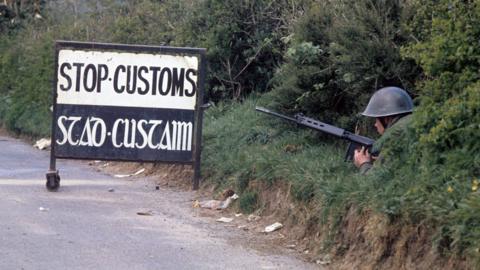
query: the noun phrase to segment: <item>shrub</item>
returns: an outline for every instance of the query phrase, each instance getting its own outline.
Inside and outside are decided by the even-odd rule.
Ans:
[[[31,135],[47,135],[49,132],[51,95],[52,87],[51,80],[53,76],[53,43],[52,38],[49,34],[38,37],[41,26],[29,26],[13,41],[3,41],[2,45],[7,47],[0,59],[2,59],[2,67],[0,70],[0,76],[5,79],[0,82],[0,87],[2,90],[2,96],[5,101],[0,107],[1,114],[0,121],[4,122],[6,127],[16,132],[20,132]],[[12,44],[16,44],[16,46],[8,47]],[[30,34],[35,38],[29,37]]]
[[[414,1],[419,11],[410,24],[410,29],[419,41],[404,48],[405,55],[415,58],[424,70],[426,79],[418,83],[421,105],[415,113],[415,135],[409,144],[416,146],[408,152],[407,162],[415,165],[403,169],[402,173],[407,173],[416,179],[417,183],[414,190],[404,195],[407,200],[412,203],[410,207],[418,210],[440,228],[440,238],[452,240],[439,242],[448,243],[446,248],[462,254],[464,250],[468,250],[470,255],[478,257],[479,241],[474,239],[480,232],[478,215],[467,215],[474,212],[478,198],[476,189],[480,172],[480,143],[477,138],[480,130],[480,88],[478,69],[480,69],[480,47],[472,45],[473,40],[480,40],[480,29],[476,26],[480,24],[480,3],[476,1]]]
[[[242,211],[246,213],[251,213],[255,211],[257,207],[258,201],[258,195],[257,193],[253,191],[248,191],[250,192],[244,192],[240,198],[239,199],[239,206]]]
[[[282,60],[285,47],[282,39],[288,36],[289,19],[302,11],[303,0],[291,5],[288,1],[259,0],[255,1],[215,0],[205,0],[195,2],[188,17],[182,26],[175,44],[208,48],[207,55],[208,60],[207,89],[207,98],[216,101],[223,99],[240,99],[252,92],[266,92],[269,88],[269,81],[273,74],[274,70]]]
[[[408,59],[402,59],[399,48],[408,41],[401,24],[406,7],[398,1],[336,1],[332,2],[314,1],[308,12],[296,26],[293,41],[287,52],[286,62],[282,65],[274,79],[275,89],[272,94],[273,104],[280,108],[303,111],[331,122],[336,121],[344,125],[353,123],[356,118],[349,118],[363,109],[372,93],[383,86],[400,86],[414,93],[413,84],[419,73],[415,63]]]

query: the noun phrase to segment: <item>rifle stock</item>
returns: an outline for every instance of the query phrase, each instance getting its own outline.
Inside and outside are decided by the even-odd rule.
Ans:
[[[352,160],[353,156],[354,150],[362,146],[371,151],[371,149],[375,141],[373,139],[352,133],[341,128],[319,121],[312,118],[307,117],[301,114],[297,114],[293,117],[281,114],[262,107],[257,106],[256,110],[261,112],[281,118],[315,130],[323,132],[345,140],[350,142],[345,158],[347,160]]]

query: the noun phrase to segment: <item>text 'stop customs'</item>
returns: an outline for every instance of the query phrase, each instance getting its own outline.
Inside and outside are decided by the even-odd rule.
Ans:
[[[140,161],[160,161],[190,163],[194,162],[196,122],[196,114],[199,109],[199,78],[203,75],[201,69],[202,50],[189,49],[187,53],[183,48],[168,48],[167,52],[159,47],[157,51],[142,47],[126,46],[109,50],[99,46],[86,49],[82,46],[76,48],[74,44],[57,46],[56,98],[54,113],[54,153],[56,157],[71,158]]]
[[[58,59],[59,67],[57,87],[58,98],[56,103],[65,104],[137,107],[182,109],[195,110],[199,57],[179,55],[165,55],[141,53],[90,51],[63,49],[59,51]]]

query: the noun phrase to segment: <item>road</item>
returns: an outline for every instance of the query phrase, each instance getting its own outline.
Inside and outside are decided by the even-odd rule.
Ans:
[[[232,242],[231,234],[236,232],[196,216],[190,204],[195,192],[174,191],[167,189],[155,190],[153,182],[145,179],[116,178],[97,172],[85,162],[62,160],[57,163],[62,178],[59,192],[48,192],[45,187],[45,173],[48,166],[49,152],[37,150],[17,139],[0,136],[0,269],[129,269],[299,269],[315,269],[315,266],[285,255],[266,254]],[[152,211],[152,216],[136,215],[142,211]]]

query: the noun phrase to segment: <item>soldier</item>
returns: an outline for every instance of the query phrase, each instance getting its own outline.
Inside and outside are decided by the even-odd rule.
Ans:
[[[372,148],[372,153],[379,153],[384,143],[387,142],[393,138],[399,138],[405,131],[410,121],[413,108],[413,101],[406,91],[397,87],[385,87],[375,92],[373,96],[371,97],[365,111],[361,114],[368,117],[375,117],[375,126],[379,134],[382,135],[375,143]],[[355,150],[354,157],[354,165],[359,168],[361,173],[364,174],[372,167],[374,162],[378,162],[381,160],[381,156],[377,157],[371,155],[363,146],[362,149]]]

